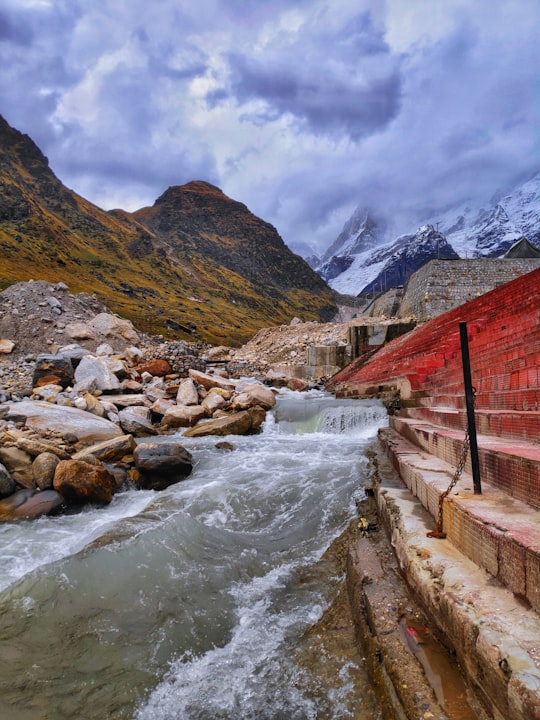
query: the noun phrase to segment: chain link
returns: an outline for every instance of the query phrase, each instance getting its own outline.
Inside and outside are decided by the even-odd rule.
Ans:
[[[439,496],[438,511],[438,520],[436,530],[427,533],[427,537],[441,538],[445,538],[446,534],[443,530],[443,509],[444,501],[459,480],[461,476],[465,466],[470,446],[469,428],[467,427],[461,451],[460,458],[453,477],[447,489]],[[473,387],[473,404],[476,398],[476,389]]]

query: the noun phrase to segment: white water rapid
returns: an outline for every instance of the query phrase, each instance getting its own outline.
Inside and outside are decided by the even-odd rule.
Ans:
[[[295,650],[304,631],[319,619],[330,597],[331,578],[311,578],[309,570],[352,519],[366,470],[365,449],[387,420],[385,408],[377,401],[339,401],[322,392],[296,393],[283,390],[260,435],[227,438],[235,447],[229,452],[216,448],[217,438],[186,439],[195,462],[192,476],[160,493],[131,491],[118,494],[109,508],[89,509],[79,514],[0,525],[1,566],[0,573],[0,717],[12,720],[220,720],[340,720],[351,715],[345,710],[351,670],[344,665],[325,697],[310,692],[309,667],[295,662]]]

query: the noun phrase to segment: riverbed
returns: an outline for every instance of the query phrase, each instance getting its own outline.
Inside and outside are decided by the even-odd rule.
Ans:
[[[1,525],[0,623],[0,716],[14,720],[113,719],[152,720],[316,720],[351,718],[351,693],[359,693],[350,676],[363,670],[353,663],[344,664],[321,692],[314,693],[309,664],[298,662],[296,649],[308,628],[320,620],[340,579],[310,572],[355,515],[355,502],[363,497],[362,485],[367,469],[365,450],[387,420],[385,407],[377,401],[339,400],[318,390],[305,393],[281,391],[274,411],[269,414],[260,435],[227,437],[233,448],[216,447],[217,438],[186,439],[185,445],[194,457],[194,471],[188,479],[161,492],[131,490],[118,494],[107,508],[88,508],[79,514]]]

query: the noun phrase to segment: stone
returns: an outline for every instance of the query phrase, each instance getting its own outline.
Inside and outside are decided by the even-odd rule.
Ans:
[[[35,458],[32,464],[32,473],[35,486],[41,490],[52,488],[55,471],[60,460],[58,456],[50,452],[43,452]]]
[[[120,425],[124,431],[137,437],[152,435],[157,434],[157,429],[153,426],[150,408],[136,406],[122,409],[118,412]]]
[[[75,453],[71,458],[88,462],[90,456],[95,458],[104,463],[112,463],[120,461],[126,456],[131,455],[136,445],[135,441],[132,435],[123,435],[118,437],[98,443]]]
[[[114,354],[114,350],[110,344],[106,343],[101,343],[96,349],[96,355],[101,356],[110,356]]]
[[[206,409],[201,406],[189,405],[191,406],[174,406],[166,411],[162,419],[161,424],[163,428],[167,428],[190,427],[194,425],[202,419],[208,417]]]
[[[26,437],[22,437],[18,438],[16,445],[18,448],[24,451],[34,458],[43,453],[51,453],[55,455],[60,459],[69,459],[69,454],[64,450],[50,443],[45,442]]]
[[[199,396],[197,390],[197,386],[195,382],[192,378],[186,378],[181,381],[177,391],[176,400],[177,404],[182,406],[199,405]]]
[[[80,362],[75,371],[74,377],[75,381],[74,389],[79,392],[99,390],[104,391],[109,391],[118,389],[120,385],[118,378],[111,371],[105,358],[85,355]]]
[[[55,378],[54,384],[60,385],[65,388],[73,384],[74,376],[73,366],[70,360],[61,354],[41,354],[36,359],[32,380],[32,386],[35,387],[42,378]],[[49,379],[46,384],[52,384]]]
[[[33,476],[31,467],[32,467],[33,458],[27,453],[16,447],[0,447],[0,461],[7,469],[15,481],[20,485],[27,488],[34,488]]]
[[[12,341],[8,339],[0,339],[0,353],[3,354],[8,354],[12,352],[15,347],[15,342]]]
[[[107,395],[107,400],[112,403],[118,408],[121,408],[137,406],[149,407],[151,405],[151,401],[143,394],[133,394],[119,395],[113,394],[115,395]]]
[[[252,421],[251,432],[257,431],[260,429],[266,418],[266,410],[260,406],[256,405],[258,406],[253,406],[248,409]]]
[[[249,412],[245,411],[241,411],[218,419],[212,420],[198,425],[183,432],[183,437],[201,437],[211,435],[225,436],[228,435],[243,435],[249,432],[252,426],[252,420]]]
[[[183,445],[175,441],[168,442],[141,442],[135,449],[133,454],[135,466],[140,474],[140,483],[142,487],[148,489],[161,490],[187,477],[192,471],[193,462],[191,454],[187,451]]]
[[[94,336],[98,337],[102,336],[108,338],[112,345],[118,344],[125,347],[126,343],[133,345],[138,345],[140,341],[139,336],[131,322],[108,313],[100,313],[93,318],[89,324],[94,332]]]
[[[12,477],[7,469],[4,465],[0,463],[0,497],[5,497],[11,495],[15,490],[16,485],[15,481]]]
[[[169,362],[163,359],[151,359],[142,364],[135,366],[134,371],[141,376],[146,372],[152,376],[157,376],[162,377],[166,375],[172,374],[172,368]]]
[[[65,332],[68,336],[74,340],[94,340],[96,337],[96,332],[88,323],[82,322],[75,322],[66,325]]]
[[[53,490],[38,491],[29,489],[25,489],[17,492],[5,499],[0,501],[0,521],[7,522],[22,519],[27,519],[34,518],[49,514],[54,510],[62,505],[64,501],[61,495],[57,492]]]
[[[217,393],[213,392],[209,392],[202,402],[201,405],[207,412],[210,417],[216,410],[220,410],[227,406],[227,400],[223,397]]]
[[[269,389],[262,385],[252,384],[243,387],[242,391],[238,395],[234,397],[231,404],[233,409],[246,409],[257,405],[267,410],[271,408],[275,405],[276,401],[274,393]]]
[[[205,373],[193,369],[189,369],[189,376],[199,384],[209,390],[210,389],[215,387],[230,391],[235,391],[235,383],[231,381],[218,376]]]
[[[85,393],[83,398],[86,406],[86,411],[98,417],[106,417],[106,408],[100,400],[90,393]]]
[[[106,504],[110,503],[116,488],[116,482],[114,476],[104,467],[100,465],[93,465],[80,460],[61,460],[56,469],[53,484],[54,489],[62,495],[66,501],[76,503],[91,503]]]
[[[171,399],[163,398],[159,398],[151,405],[150,409],[153,414],[160,418],[172,407],[176,407],[174,403]]]
[[[120,428],[108,420],[96,416],[91,413],[72,407],[54,405],[40,401],[24,400],[20,402],[9,402],[4,405],[4,418],[16,422],[24,422],[29,428],[47,433],[58,432],[63,435],[68,432],[77,438],[78,442],[87,445],[106,440],[123,434]]]
[[[74,368],[78,364],[83,357],[89,352],[79,344],[74,343],[72,344],[66,345],[59,348],[57,354],[61,355],[69,359]]]

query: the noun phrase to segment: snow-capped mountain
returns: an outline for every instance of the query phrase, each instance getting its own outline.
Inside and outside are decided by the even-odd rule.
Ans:
[[[406,234],[392,235],[390,220],[380,212],[358,208],[344,226],[342,231],[323,256],[317,271],[337,292],[353,295],[403,284],[409,275],[430,259],[460,257],[500,257],[523,235],[534,245],[540,245],[540,172],[505,196],[495,196],[483,206],[469,202],[434,212],[422,222],[420,229],[404,228]]]

